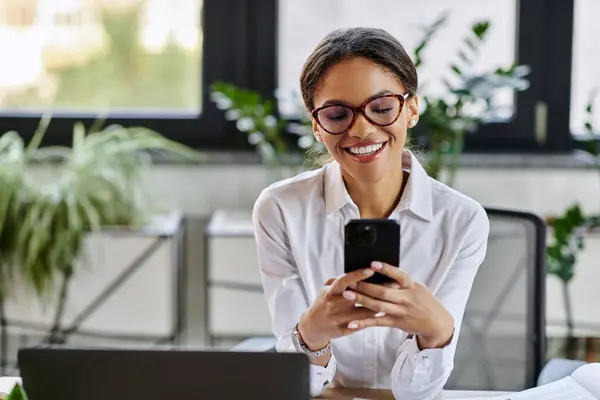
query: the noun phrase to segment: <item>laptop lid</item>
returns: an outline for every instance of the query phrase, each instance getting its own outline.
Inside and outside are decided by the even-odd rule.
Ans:
[[[310,362],[304,354],[296,353],[168,350],[96,349],[57,348],[31,348],[19,350],[19,365],[24,387],[30,400],[139,400],[200,399],[239,400],[244,399],[263,399],[310,400]]]

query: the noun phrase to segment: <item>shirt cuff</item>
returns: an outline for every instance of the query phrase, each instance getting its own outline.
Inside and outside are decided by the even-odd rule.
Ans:
[[[421,378],[430,380],[439,377],[445,377],[453,368],[453,360],[455,344],[458,336],[454,333],[450,343],[443,348],[427,349],[420,350],[418,346],[417,337],[413,336],[405,341],[405,345],[404,350],[407,355],[407,360],[411,365],[415,375],[412,383],[418,384]]]
[[[336,367],[336,361],[332,352],[330,358],[330,359],[326,367],[324,367],[312,364],[310,366],[310,388],[311,396],[314,397],[319,396],[331,383],[335,375]]]

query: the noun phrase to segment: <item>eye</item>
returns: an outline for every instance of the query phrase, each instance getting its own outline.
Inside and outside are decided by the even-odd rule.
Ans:
[[[328,115],[327,118],[330,120],[335,121],[344,120],[347,116],[347,112],[340,112],[340,113]]]
[[[379,114],[384,114],[393,111],[393,108],[389,107],[391,108],[374,108],[373,107],[372,112]]]
[[[319,113],[320,117],[328,120],[333,122],[340,121],[347,119],[351,112],[346,107],[338,106],[332,106],[321,110]]]
[[[379,115],[383,115],[396,112],[399,106],[399,102],[397,98],[393,97],[385,96],[387,97],[383,97],[375,99],[367,105],[368,112]]]

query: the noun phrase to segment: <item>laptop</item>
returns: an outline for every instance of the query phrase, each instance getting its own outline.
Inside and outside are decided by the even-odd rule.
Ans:
[[[191,399],[245,400],[249,399],[266,400],[276,399],[297,400],[310,400],[310,364],[307,355],[297,353],[173,350],[94,349],[78,348],[50,347],[21,349],[18,356],[20,371],[24,387],[30,400],[148,400]]]

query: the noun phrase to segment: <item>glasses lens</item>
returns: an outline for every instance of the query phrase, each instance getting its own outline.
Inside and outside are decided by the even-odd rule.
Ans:
[[[398,117],[401,111],[403,105],[403,101],[397,97],[389,96],[377,98],[367,104],[365,112],[369,119],[374,123],[378,125],[383,125],[383,126],[392,124]]]
[[[345,132],[350,125],[353,119],[353,111],[347,107],[339,105],[334,105],[319,110],[317,116],[320,123],[324,129],[330,133],[336,134]]]

